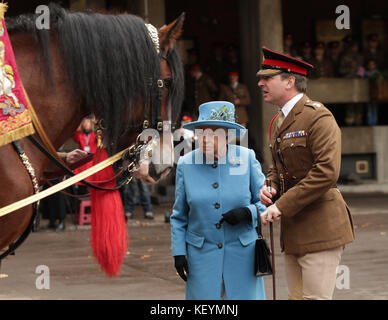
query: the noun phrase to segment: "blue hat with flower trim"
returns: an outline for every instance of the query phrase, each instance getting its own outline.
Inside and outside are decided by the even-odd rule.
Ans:
[[[190,130],[193,130],[197,127],[210,126],[214,126],[227,128],[236,130],[236,137],[242,136],[246,133],[246,128],[239,124],[235,122],[235,107],[232,103],[225,101],[213,101],[204,103],[199,106],[199,116],[197,121],[187,123],[183,125],[183,128]]]

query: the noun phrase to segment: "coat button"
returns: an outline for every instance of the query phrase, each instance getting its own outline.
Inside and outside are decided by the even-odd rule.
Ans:
[[[219,186],[220,185],[216,182],[214,183],[213,183],[212,187],[213,185],[213,188],[217,189]]]
[[[212,166],[213,168],[217,168],[217,163],[213,163]]]
[[[218,245],[217,245],[220,250],[223,246],[222,243],[218,243]]]
[[[280,143],[281,142],[281,138],[277,138],[277,142]]]
[[[221,224],[219,223],[217,223],[216,226],[217,229],[220,229],[221,228]]]
[[[214,206],[217,210],[218,209],[220,208],[220,204],[219,203],[215,203]]]

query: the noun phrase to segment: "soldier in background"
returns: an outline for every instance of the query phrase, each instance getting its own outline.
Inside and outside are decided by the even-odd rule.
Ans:
[[[385,61],[384,57],[384,53],[378,41],[378,36],[376,33],[372,33],[367,36],[367,47],[364,49],[363,54],[364,61],[368,61],[372,60],[376,62],[377,66],[378,69],[382,69],[387,64]]]
[[[363,69],[363,58],[359,51],[359,46],[357,41],[350,36],[345,37],[345,51],[340,60],[339,69],[339,73],[341,77],[350,78],[355,78],[360,76],[360,73]],[[364,111],[363,104],[359,103],[348,103],[345,107],[345,121],[346,125],[351,126],[359,126],[363,125]]]
[[[338,71],[340,58],[341,55],[339,43],[338,41],[330,41],[328,45],[327,56],[329,60],[330,60],[333,67],[334,77],[338,77],[339,75]]]
[[[229,72],[229,85],[221,85],[219,100],[228,101],[235,105],[236,122],[246,127],[248,122],[248,115],[246,109],[250,102],[250,96],[247,86],[239,82],[239,74],[237,71]]]
[[[198,63],[190,67],[190,81],[188,81],[186,91],[186,108],[188,112],[192,115],[194,119],[198,119],[198,107],[203,103],[214,100],[214,98],[218,96],[218,88],[213,79],[208,75],[203,72],[201,67]]]
[[[302,43],[301,48],[301,59],[309,63],[311,63],[311,61],[313,58],[312,51],[312,47],[311,42],[307,41],[306,41]]]
[[[295,57],[297,56],[297,52],[296,48],[294,44],[293,37],[291,33],[286,33],[284,36],[283,48],[284,54],[289,55],[293,57]]]
[[[185,78],[185,82],[189,81],[190,75],[190,67],[194,65],[199,64],[199,53],[197,49],[195,48],[191,48],[186,50],[187,54],[187,59],[186,63],[184,67]]]
[[[213,56],[211,57],[210,58],[206,64],[206,67],[205,72],[208,74],[212,75],[215,81],[218,85],[222,83],[225,84],[228,82],[227,77],[227,66],[224,55],[224,48],[222,44],[220,43],[213,43],[212,48],[213,46]]]
[[[312,69],[311,74],[311,78],[329,78],[334,76],[334,70],[333,65],[330,59],[326,57],[325,52],[325,46],[323,42],[317,42],[314,46],[314,57],[311,62],[314,66],[314,69]]]
[[[343,49],[341,53],[341,56],[347,52],[350,46],[355,40],[353,36],[351,35],[347,35],[342,39],[343,45]]]
[[[352,42],[347,43],[344,55],[340,58],[339,71],[340,76],[347,78],[352,78],[356,77],[359,70],[363,65],[363,56],[360,54],[358,42],[355,40],[350,41]]]
[[[227,72],[238,70],[241,70],[240,62],[239,57],[238,51],[236,46],[232,44],[228,46],[226,52],[226,58]]]

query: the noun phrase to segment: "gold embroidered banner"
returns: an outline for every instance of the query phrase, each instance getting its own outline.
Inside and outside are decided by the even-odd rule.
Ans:
[[[11,44],[6,27],[4,18],[4,14],[7,9],[7,3],[0,3],[0,18],[1,22],[0,27],[0,146],[4,145],[34,133],[34,129],[29,112],[30,105],[23,89],[23,86],[18,72],[13,50]]]

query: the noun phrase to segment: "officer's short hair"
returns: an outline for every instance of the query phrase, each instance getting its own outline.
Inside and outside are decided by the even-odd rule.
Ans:
[[[307,89],[307,77],[306,77],[302,75],[291,73],[281,72],[283,73],[280,73],[282,80],[284,80],[290,77],[294,77],[295,79],[295,89],[301,93],[305,93]]]

